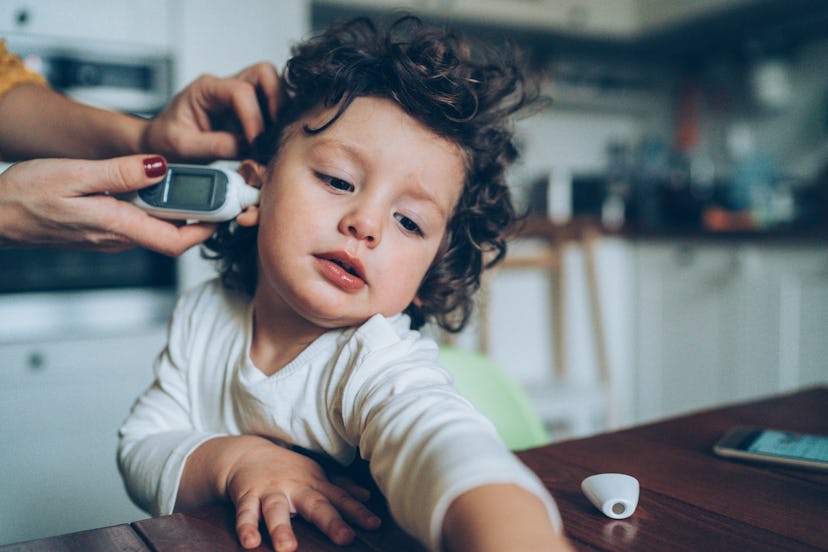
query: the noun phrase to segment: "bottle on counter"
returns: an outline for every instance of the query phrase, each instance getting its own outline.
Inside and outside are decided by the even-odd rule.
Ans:
[[[749,212],[757,227],[766,227],[775,223],[774,206],[777,194],[778,169],[771,157],[760,152],[755,145],[753,134],[746,124],[736,124],[728,131],[728,149],[733,162],[733,173],[727,192],[728,208],[734,211],[745,211]]]

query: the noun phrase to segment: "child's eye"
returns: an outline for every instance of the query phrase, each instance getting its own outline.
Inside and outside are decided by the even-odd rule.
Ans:
[[[406,231],[422,236],[423,233],[419,226],[411,219],[401,214],[396,214],[395,218]]]
[[[330,186],[338,190],[345,191],[354,191],[354,186],[348,182],[344,180],[328,175],[320,174],[319,178],[326,182]]]

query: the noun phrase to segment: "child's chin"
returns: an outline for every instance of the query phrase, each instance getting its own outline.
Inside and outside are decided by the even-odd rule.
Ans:
[[[329,313],[319,312],[311,316],[304,316],[307,321],[321,328],[328,330],[351,327],[360,326],[369,320],[374,315],[343,316],[339,313]]]

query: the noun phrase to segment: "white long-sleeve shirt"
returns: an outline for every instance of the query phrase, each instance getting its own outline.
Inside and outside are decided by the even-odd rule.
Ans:
[[[186,459],[204,441],[222,435],[255,434],[324,454],[347,466],[359,448],[399,525],[434,550],[439,548],[443,517],[452,500],[467,490],[489,483],[515,483],[542,498],[554,524],[560,529],[559,515],[553,501],[541,482],[503,444],[491,424],[457,393],[448,374],[437,364],[438,348],[433,341],[410,329],[406,315],[386,318],[377,314],[360,327],[329,331],[314,341],[296,358],[268,378],[253,364],[249,355],[252,332],[252,306],[249,299],[223,291],[216,281],[202,285],[181,297],[171,320],[167,347],[156,362],[156,382],[139,398],[120,431],[119,464],[130,496],[140,506],[154,515],[172,513]]]

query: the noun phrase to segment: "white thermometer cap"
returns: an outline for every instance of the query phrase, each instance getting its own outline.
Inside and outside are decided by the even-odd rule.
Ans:
[[[259,202],[260,189],[244,184],[237,188],[238,199],[240,208],[244,209]]]
[[[639,496],[639,483],[637,479],[629,475],[617,473],[605,473],[590,476],[583,480],[581,486],[582,490],[588,499],[603,513],[607,516],[614,519],[623,519],[632,515],[636,509]]]

